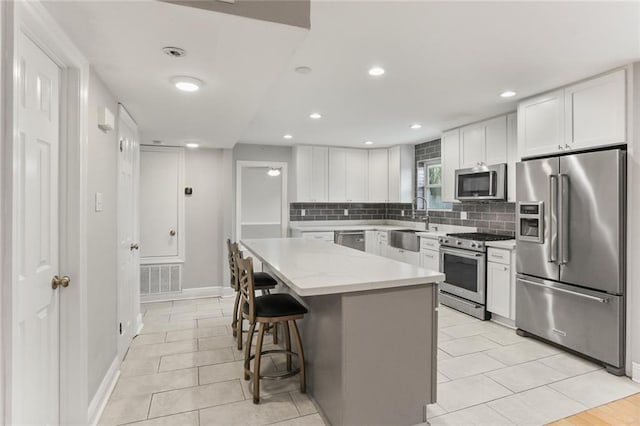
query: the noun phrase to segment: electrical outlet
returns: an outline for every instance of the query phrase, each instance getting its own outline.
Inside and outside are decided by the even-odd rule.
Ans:
[[[96,212],[100,212],[103,211],[103,197],[102,193],[98,192],[96,192],[95,195],[95,210]]]
[[[301,216],[305,216],[306,215],[306,211],[305,209],[301,209]]]
[[[348,216],[348,209],[344,209],[344,216]]]
[[[460,213],[460,219],[465,220],[466,220],[468,216],[467,212],[464,212],[464,211]]]
[[[405,211],[403,210],[401,210],[401,216],[404,217],[405,215]]]

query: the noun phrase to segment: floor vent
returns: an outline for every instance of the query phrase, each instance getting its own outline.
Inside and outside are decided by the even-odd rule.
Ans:
[[[178,292],[181,292],[182,270],[182,264],[148,264],[140,266],[140,295],[149,295]]]

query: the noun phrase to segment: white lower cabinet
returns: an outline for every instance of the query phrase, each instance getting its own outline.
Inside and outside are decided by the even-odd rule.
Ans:
[[[489,248],[487,255],[487,310],[492,313],[508,319],[515,320],[515,277],[513,273],[514,267],[512,261],[515,257],[514,252],[509,250]]]
[[[327,232],[322,231],[324,232],[314,231],[316,232],[303,232],[301,236],[302,238],[309,239],[313,239],[330,242],[334,243],[334,232],[331,231]]]
[[[439,252],[432,250],[422,249],[420,252],[420,262],[421,260],[420,266],[426,269],[435,271],[439,271]]]
[[[365,231],[365,252],[372,254],[380,255],[380,248],[379,244],[377,240],[377,231],[371,230],[373,231]]]

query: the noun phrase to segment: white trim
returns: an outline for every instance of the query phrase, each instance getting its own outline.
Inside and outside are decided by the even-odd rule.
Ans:
[[[155,152],[169,152],[173,151],[179,153],[178,168],[178,219],[177,227],[178,239],[178,251],[177,256],[157,257],[140,257],[140,264],[178,263],[185,263],[185,242],[186,238],[185,225],[185,198],[181,192],[185,185],[185,147],[161,146],[140,145],[140,152]]]
[[[632,366],[631,370],[631,377],[633,381],[640,383],[640,363],[632,362],[631,365]]]
[[[88,95],[90,69],[88,61],[49,14],[40,2],[16,1],[15,8],[14,44],[19,32],[23,32],[54,60],[62,69],[61,88],[61,120],[60,169],[63,173],[60,182],[60,273],[71,276],[71,285],[61,293],[60,302],[60,424],[86,424],[88,401],[88,354],[86,275],[87,230],[86,223],[88,205],[87,199]],[[10,193],[2,196],[12,197],[13,181],[5,183]],[[5,102],[10,102],[15,107],[13,97],[6,97]],[[4,329],[13,330],[12,326],[4,324]],[[7,261],[12,262],[10,253]],[[14,85],[18,79],[14,76]]]
[[[209,286],[207,287],[190,288],[184,289],[180,292],[165,293],[161,294],[141,296],[141,303],[152,303],[156,302],[178,300],[193,299],[213,297],[227,297],[232,296],[236,293],[229,286]]]
[[[175,257],[140,257],[140,265],[173,264],[183,264],[185,263],[184,259],[180,259]]]
[[[106,373],[88,407],[88,414],[89,424],[93,426],[98,423],[106,405],[120,375],[120,361],[118,356],[116,356]]]
[[[139,312],[136,319],[135,335],[139,334],[144,326],[143,320],[143,316],[141,312]]]
[[[236,163],[236,190],[235,215],[234,219],[235,225],[235,232],[234,236],[236,241],[241,240],[241,222],[240,218],[241,212],[242,188],[242,167],[278,167],[282,169],[281,216],[281,236],[286,238],[288,231],[289,216],[288,203],[288,162],[250,161],[239,160]]]

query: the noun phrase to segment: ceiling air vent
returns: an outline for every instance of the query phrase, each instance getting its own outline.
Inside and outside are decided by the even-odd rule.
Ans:
[[[178,58],[183,57],[186,55],[186,51],[184,49],[177,47],[173,47],[170,46],[162,48],[162,50],[165,54],[174,58]]]

